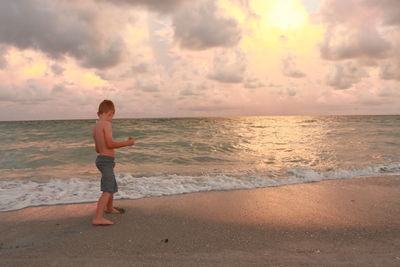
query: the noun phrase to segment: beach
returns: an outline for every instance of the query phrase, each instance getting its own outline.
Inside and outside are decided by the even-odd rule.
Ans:
[[[7,266],[400,266],[400,176],[388,176],[328,181],[246,190],[208,192],[115,201],[115,205],[126,208],[126,213],[122,215],[107,215],[117,224],[107,227],[93,227],[90,223],[96,203],[34,207],[0,213],[0,266]]]

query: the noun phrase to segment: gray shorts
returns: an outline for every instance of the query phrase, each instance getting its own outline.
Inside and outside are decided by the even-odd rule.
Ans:
[[[100,171],[102,175],[101,180],[101,191],[111,193],[116,193],[118,190],[118,188],[114,173],[115,162],[114,161],[114,157],[101,155],[98,155],[96,159],[96,166]]]

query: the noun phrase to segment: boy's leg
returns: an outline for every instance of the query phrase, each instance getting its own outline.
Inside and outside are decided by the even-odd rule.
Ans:
[[[108,212],[112,212],[113,210],[113,195],[115,194],[111,194],[109,198],[107,203],[106,210]]]
[[[107,204],[109,201],[110,197],[112,194],[107,192],[103,192],[98,201],[97,206],[95,217],[93,218],[92,223],[94,225],[110,225],[114,224],[113,222],[108,220],[104,218],[104,209],[106,208]]]
[[[120,211],[119,210],[114,208],[113,205],[113,195],[115,194],[111,194],[109,199],[108,200],[106,210],[107,213],[119,214],[122,212]]]

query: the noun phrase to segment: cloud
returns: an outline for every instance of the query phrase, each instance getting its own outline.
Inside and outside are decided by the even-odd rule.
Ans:
[[[275,86],[275,89],[270,90],[271,93],[282,97],[293,97],[297,95],[297,92],[292,86],[284,88],[279,88],[282,86]]]
[[[66,98],[66,97],[76,93],[76,89],[81,88],[80,86],[72,82],[62,81],[63,82],[58,82],[54,84],[51,90],[51,95],[54,96],[58,97],[61,95],[63,95],[63,99],[67,99],[68,102],[68,98]]]
[[[96,74],[104,80],[111,81],[109,82],[131,80],[136,78],[145,76],[152,75],[157,72],[155,65],[149,61],[138,60],[137,64],[128,61],[120,64],[118,67],[112,69],[96,71]]]
[[[52,64],[51,67],[52,72],[56,75],[62,75],[64,73],[65,69],[65,68],[60,65],[56,63],[54,64]]]
[[[378,95],[381,97],[386,98],[398,98],[400,95],[400,87],[398,84],[394,86],[386,86],[381,89]]]
[[[182,90],[180,90],[179,95],[182,97],[180,98],[197,96],[202,96],[206,93],[207,89],[207,86],[205,82],[194,83],[192,82],[186,82],[186,84],[184,85]]]
[[[288,96],[292,96],[290,97],[296,96],[297,93],[295,89],[291,88],[286,88],[286,92]]]
[[[359,101],[360,104],[361,102],[361,104],[369,106],[369,107],[374,106],[380,106],[386,104],[387,104],[387,102],[382,100],[380,100],[373,98],[369,97],[371,98],[364,98]]]
[[[246,63],[244,54],[240,50],[236,50],[232,52],[224,51],[220,53],[216,51],[214,55],[213,66],[213,71],[208,76],[209,79],[215,80],[219,82],[226,83],[241,83],[244,78],[246,67]]]
[[[260,88],[265,86],[265,84],[261,82],[258,78],[248,78],[244,80],[243,86],[246,88],[251,89],[255,89]]]
[[[304,6],[308,11],[308,12],[313,13],[317,11],[319,6],[321,2],[321,0],[302,0],[302,2]]]
[[[325,0],[320,9],[319,14],[323,22],[326,26],[326,31],[325,36],[320,48],[322,58],[330,60],[339,60],[365,57],[372,58],[383,58],[387,57],[391,47],[389,42],[382,35],[379,29],[380,23],[386,19],[384,9],[379,1],[379,5],[372,5],[370,0],[351,0],[347,1],[335,0]]]
[[[149,70],[149,65],[146,63],[143,62],[139,63],[132,65],[131,70],[134,73],[138,73],[142,74],[143,73],[147,73]]]
[[[153,53],[154,58],[157,64],[163,66],[166,71],[171,75],[175,72],[175,62],[179,57],[173,49],[172,32],[170,25],[166,25],[163,19],[160,19],[153,15],[151,17],[151,21],[148,22],[149,38],[149,43]]]
[[[72,4],[68,5],[67,2],[44,0],[40,1],[32,0],[20,1],[4,0],[0,2],[0,44],[4,44],[17,47],[20,49],[31,49],[40,51],[54,59],[61,59],[67,56],[74,57],[83,67],[106,68],[118,64],[124,51],[124,44],[121,37],[116,33],[119,31],[111,31],[102,28],[101,18],[99,10],[92,6],[89,9],[84,6],[80,8]]]
[[[377,105],[377,103],[388,103],[389,98],[397,99],[400,95],[393,88],[392,84],[400,81],[400,52],[398,48],[400,44],[400,2],[397,0],[351,0],[347,1],[335,0],[325,0],[321,6],[319,12],[319,16],[326,29],[324,38],[320,46],[320,55],[324,59],[340,62],[334,66],[326,76],[326,84],[331,86],[336,89],[347,89],[352,87],[368,75],[363,66],[376,69],[379,73],[380,83],[385,87],[378,95],[366,97],[369,105]],[[377,82],[373,76],[367,79],[373,89],[377,87],[371,85]],[[374,100],[373,98],[386,97],[385,101],[378,100]]]
[[[326,84],[331,86],[337,89],[347,89],[351,87],[355,84],[361,81],[362,78],[368,76],[367,72],[361,67],[355,63],[350,61],[351,62],[339,63],[335,64],[331,71],[327,75],[326,80]]]
[[[137,81],[136,82],[134,88],[137,88],[144,92],[158,92],[159,90],[159,85],[157,82],[150,80],[143,81],[139,80]]]
[[[28,104],[38,103],[46,101],[51,100],[51,90],[49,90],[42,84],[38,80],[29,79],[22,85],[17,86],[17,85],[0,85],[0,101],[11,102],[23,103]]]
[[[375,28],[367,24],[359,27],[346,27],[342,25],[328,26],[324,40],[320,47],[322,58],[330,60],[340,60],[364,57],[375,58],[383,58],[387,57],[390,48],[390,44],[380,36],[376,28]]]
[[[324,0],[321,4],[318,12],[321,17],[322,15],[322,20],[326,23],[330,23],[334,24],[341,23],[348,21],[352,17],[353,17],[357,14],[354,12],[359,10],[359,0],[349,0],[345,2],[338,0]]]
[[[368,6],[370,6],[379,9],[382,17],[382,20],[383,24],[388,25],[400,25],[400,4],[398,0],[378,0],[380,1],[372,0],[363,0],[363,4],[364,3]]]
[[[286,35],[282,34],[279,36],[279,40],[284,44],[282,45],[286,46],[288,39],[288,37]]]
[[[279,84],[269,83],[267,86],[271,88],[278,88],[283,86]]]
[[[223,104],[218,101],[215,101],[219,103],[211,104],[200,104],[191,106],[186,108],[186,110],[190,111],[194,111],[211,113],[218,111],[229,111],[236,110],[239,108],[235,105],[225,104]]]
[[[6,67],[7,65],[7,60],[6,60],[5,56],[7,52],[7,47],[3,45],[0,45],[0,70]]]
[[[289,54],[283,59],[282,60],[282,65],[283,69],[282,70],[284,75],[289,77],[296,78],[302,78],[306,76],[305,73],[301,72],[297,67],[296,62],[295,63],[296,57],[293,55]]]
[[[192,96],[197,95],[190,89],[184,89],[180,91],[179,95],[182,96]]]
[[[259,19],[259,16],[252,7],[251,4],[251,0],[230,0],[232,1],[230,2],[237,3],[242,10],[244,10],[245,14],[246,14],[247,18]]]
[[[212,90],[214,87],[214,86],[205,80],[193,80],[193,82],[187,82],[185,86],[184,85],[183,90],[187,90],[186,89],[193,92],[193,95],[199,96],[200,95],[204,95],[208,93],[211,93],[212,95]]]
[[[108,2],[116,5],[117,7],[121,4],[125,4],[135,6],[144,7],[156,12],[165,14],[170,13],[177,9],[179,6],[190,1],[187,0],[97,0],[99,1]],[[191,3],[199,0],[190,0]]]
[[[54,85],[52,89],[52,94],[61,94],[67,91],[66,86],[64,83],[61,83]]]
[[[386,63],[381,66],[380,71],[380,75],[381,79],[388,80],[400,80],[400,62],[396,63]]]
[[[185,6],[177,11],[172,18],[174,31],[174,40],[183,48],[193,50],[203,50],[216,47],[232,47],[239,43],[241,36],[241,31],[237,22],[232,18],[226,18],[221,15],[214,0],[202,0],[198,5]]]

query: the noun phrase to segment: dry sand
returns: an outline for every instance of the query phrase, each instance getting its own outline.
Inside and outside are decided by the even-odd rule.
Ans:
[[[201,193],[134,200],[115,201],[117,205],[126,209],[127,213],[123,215],[107,215],[117,224],[107,227],[93,227],[90,223],[96,204],[65,205],[29,208],[17,211],[0,213],[0,266],[282,266],[400,266],[400,176],[393,176],[333,181],[250,190]]]

